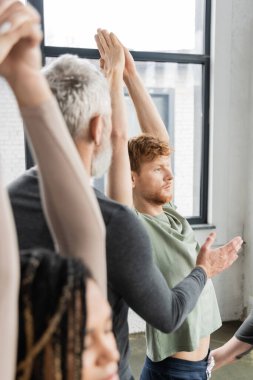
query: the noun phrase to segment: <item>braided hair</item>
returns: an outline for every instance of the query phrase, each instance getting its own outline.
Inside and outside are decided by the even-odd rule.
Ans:
[[[21,279],[19,301],[19,324],[18,357],[16,380],[81,380],[82,358],[86,320],[86,280],[91,277],[88,271],[81,262],[72,258],[63,257],[45,249],[38,249],[21,253]]]

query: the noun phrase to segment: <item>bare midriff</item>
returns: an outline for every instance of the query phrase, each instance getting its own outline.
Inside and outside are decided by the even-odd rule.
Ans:
[[[178,352],[171,356],[172,357],[185,360],[192,361],[196,361],[203,360],[207,355],[209,349],[210,341],[210,336],[201,338],[199,346],[195,351],[188,352],[186,351],[182,351]]]

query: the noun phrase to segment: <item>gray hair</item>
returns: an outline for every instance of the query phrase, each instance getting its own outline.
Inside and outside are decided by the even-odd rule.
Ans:
[[[64,54],[52,62],[43,69],[43,72],[48,81],[50,87],[57,100],[62,113],[70,133],[73,138],[83,133],[88,128],[90,120],[95,116],[110,116],[111,112],[111,105],[108,85],[106,80],[102,73],[97,69],[95,65],[91,64],[88,60],[79,58],[76,55]]]

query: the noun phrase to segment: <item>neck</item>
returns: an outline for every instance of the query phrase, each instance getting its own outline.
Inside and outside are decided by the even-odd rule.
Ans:
[[[133,197],[134,207],[141,213],[147,214],[152,216],[156,216],[162,213],[163,213],[163,205],[161,204],[157,204],[146,200],[139,197],[135,194],[133,192]]]

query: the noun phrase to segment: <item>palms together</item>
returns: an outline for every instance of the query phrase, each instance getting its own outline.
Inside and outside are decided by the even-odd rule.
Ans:
[[[121,44],[115,35],[104,30],[98,29],[96,36],[95,34],[95,39],[97,44],[100,55],[100,67],[104,73],[107,78],[116,73],[122,75],[125,65],[125,57],[123,48]]]

